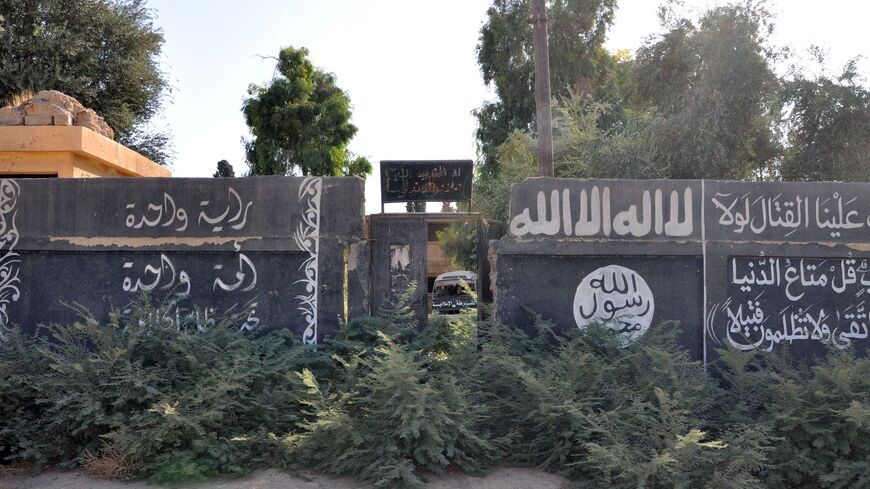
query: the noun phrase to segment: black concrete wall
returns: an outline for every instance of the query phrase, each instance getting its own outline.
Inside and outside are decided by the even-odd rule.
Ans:
[[[870,341],[870,184],[588,180],[534,178],[514,187],[506,237],[492,243],[490,261],[496,317],[522,328],[529,324],[526,306],[566,329],[608,320],[630,340],[671,319],[682,323],[686,331],[682,341],[696,358],[714,359],[718,348],[788,350],[800,355],[814,355],[832,348],[864,350]],[[41,322],[71,323],[77,314],[60,302],[82,304],[100,318],[114,308],[123,312],[145,289],[158,299],[176,299],[161,311],[164,321],[209,325],[207,317],[233,315],[239,329],[288,328],[311,343],[334,333],[346,319],[380,311],[414,281],[420,284],[413,299],[420,321],[426,317],[427,228],[425,215],[372,215],[368,238],[364,231],[363,181],[353,178],[258,177],[233,179],[190,179],[0,180],[0,320],[33,330]]]
[[[371,248],[368,241],[362,241],[357,243],[352,243],[348,249],[347,263],[348,283],[348,315],[351,320],[369,315],[371,304]]]
[[[799,357],[821,355],[830,348],[864,351],[868,344],[870,300],[870,183],[801,183],[705,182],[707,200],[705,221],[707,225],[707,310],[706,331],[708,358],[715,358],[718,348],[736,348],[742,350],[787,350]]]
[[[654,298],[654,314],[649,315],[649,327],[654,327],[666,321],[676,321],[688,327],[681,341],[697,358],[701,358],[703,346],[702,330],[699,326],[703,323],[702,262],[701,257],[683,256],[644,257],[640,256],[574,256],[505,254],[499,257],[496,286],[500,320],[512,326],[522,327],[533,333],[531,312],[537,313],[557,324],[575,327],[575,296],[578,286],[585,277],[604,267],[615,265],[635,272],[645,280]],[[639,315],[646,307],[646,303],[642,308],[630,311]],[[621,314],[608,315],[606,319],[619,319]]]
[[[230,179],[176,179],[0,180],[0,309],[4,320],[32,330],[37,324],[51,322],[66,323],[75,319],[75,313],[60,302],[81,304],[103,319],[113,307],[123,312],[143,291],[170,303],[163,313],[165,321],[207,323],[205,316],[232,315],[241,329],[288,328],[312,343],[334,333],[344,319],[344,249],[363,239],[363,181],[357,178],[255,177]]]
[[[428,260],[428,231],[425,215],[380,214],[370,216],[371,278],[371,314],[376,314],[385,306],[394,304],[411,283],[415,282],[417,286],[412,299],[412,305],[417,313],[417,319],[424,325],[427,317],[427,306],[426,299]]]
[[[829,348],[856,348],[862,352],[868,343],[870,299],[870,184],[726,182],[722,181],[600,180],[533,178],[513,187],[508,234],[495,245],[492,256],[497,318],[524,327],[530,321],[522,308],[528,307],[568,329],[586,322],[585,316],[575,316],[576,307],[597,308],[599,318],[626,313],[622,321],[611,321],[626,334],[639,329],[628,319],[645,311],[646,302],[655,302],[651,328],[666,320],[679,320],[687,331],[683,339],[695,358],[714,359],[718,348],[754,349],[787,349],[800,356],[815,355]],[[641,277],[648,287],[633,286]]]
[[[479,219],[477,228],[478,250],[477,255],[478,271],[478,282],[477,289],[480,302],[487,304],[493,303],[493,287],[490,279],[491,271],[489,260],[490,242],[500,239],[504,234],[505,231],[504,224],[496,221],[491,221]]]

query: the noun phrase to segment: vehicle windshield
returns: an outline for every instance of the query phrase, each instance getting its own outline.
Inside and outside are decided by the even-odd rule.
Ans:
[[[434,296],[439,297],[452,296],[467,295],[466,287],[460,282],[450,282],[452,283],[435,284],[433,292]],[[474,289],[474,283],[468,283],[468,287],[473,291]]]

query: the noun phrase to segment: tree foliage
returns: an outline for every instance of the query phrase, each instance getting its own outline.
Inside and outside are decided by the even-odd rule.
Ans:
[[[160,111],[162,99],[168,89],[168,84],[159,64],[159,56],[164,40],[162,32],[154,24],[153,12],[147,8],[144,0],[0,0],[0,100],[22,91],[58,90],[79,100],[83,105],[96,111],[115,131],[116,139],[160,163],[167,163],[170,155],[168,134],[151,130],[148,123]]]
[[[216,170],[212,177],[219,178],[231,178],[236,176],[233,168],[231,164],[226,160],[220,160],[217,164]]]
[[[554,144],[554,169],[556,177],[587,178],[666,178],[665,174],[656,160],[660,146],[652,130],[662,120],[654,114],[647,113],[628,114],[618,127],[602,128],[603,122],[612,109],[609,105],[572,94],[554,106],[553,130]],[[487,219],[506,222],[512,185],[537,175],[537,153],[533,136],[526,132],[514,131],[503,144],[497,148],[496,159],[499,165],[498,175],[487,177],[479,176],[475,183],[472,206]]]
[[[661,147],[657,159],[663,175],[669,178],[712,178],[737,180],[769,175],[778,150],[773,125],[778,115],[778,80],[772,70],[775,53],[764,46],[770,27],[770,13],[752,0],[743,3],[716,7],[704,13],[697,23],[666,7],[660,16],[668,31],[638,51],[634,70],[637,104],[655,111],[663,120],[653,129]]]
[[[793,79],[785,83],[784,96],[786,106],[790,108],[787,119],[788,146],[782,164],[781,173],[784,180],[837,181],[870,181],[870,91],[860,83],[857,69],[858,59],[852,59],[838,76],[829,76],[823,72],[813,78],[805,76],[803,70],[794,70]],[[821,64],[824,55],[817,52]]]
[[[788,50],[772,48],[773,17],[762,1],[746,0],[714,7],[695,16],[686,14],[675,0],[659,9],[664,33],[648,37],[634,58],[623,52],[616,53],[599,73],[598,92],[576,85],[555,96],[553,124],[554,170],[557,177],[592,178],[697,178],[747,180],[815,180],[870,181],[870,164],[866,157],[870,143],[870,94],[858,75],[858,60],[850,61],[841,74],[831,75],[824,69],[815,77],[807,75],[806,66],[794,67],[787,75],[777,76],[775,68],[787,58]],[[475,206],[486,218],[506,219],[511,184],[536,174],[535,133],[528,127],[521,127],[490,141],[478,134],[482,163],[475,185]],[[494,73],[507,73],[521,58],[500,51],[502,58],[486,57],[478,49],[485,80],[499,86]],[[492,17],[482,31],[482,45],[496,24]],[[500,12],[511,4],[495,1],[492,12]],[[553,24],[565,13],[554,9],[550,14]],[[489,131],[488,121],[481,120],[478,131]],[[506,86],[519,91],[513,77]],[[529,98],[534,93],[531,84],[524,89]],[[485,63],[502,64],[500,72]],[[494,106],[507,107],[500,97]]]
[[[478,236],[477,221],[465,220],[467,221],[455,221],[450,224],[443,230],[436,232],[436,238],[444,254],[449,260],[451,265],[461,270],[477,270],[478,266]]]
[[[484,218],[507,223],[510,199],[511,185],[522,181],[537,174],[536,152],[534,139],[528,133],[517,130],[512,132],[506,141],[498,146],[496,154],[499,170],[497,174],[487,176],[478,170],[478,176],[476,180],[472,200],[473,208],[477,209]]]
[[[366,158],[353,155],[346,147],[358,130],[350,121],[351,115],[350,99],[346,93],[336,86],[334,75],[313,66],[308,57],[308,49],[288,47],[279,52],[275,76],[267,86],[251,85],[242,109],[253,139],[245,141],[246,155],[251,175],[283,175],[298,172],[304,175],[336,176],[341,175],[363,176],[371,172],[371,165]]]
[[[477,138],[487,177],[498,171],[494,159],[498,147],[515,130],[531,130],[535,121],[533,31],[530,22],[531,0],[495,0],[487,13],[487,21],[481,30],[477,51],[478,60],[485,83],[493,87],[498,100],[486,103],[474,113],[478,120]],[[613,20],[617,0],[555,0],[548,3],[551,82],[553,93],[557,97],[567,94],[569,89],[581,90],[586,93],[604,96],[615,61],[601,46],[605,39],[606,30]]]
[[[554,108],[554,147],[555,171],[559,177],[586,178],[667,178],[667,171],[660,162],[662,145],[655,132],[663,123],[662,117],[653,112],[634,112],[627,115],[618,127],[602,128],[602,121],[612,109],[608,104],[581,98],[573,95],[556,104]]]

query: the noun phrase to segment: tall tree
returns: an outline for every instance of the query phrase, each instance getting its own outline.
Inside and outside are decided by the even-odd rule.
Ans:
[[[235,177],[235,173],[233,168],[231,164],[226,160],[220,160],[217,164],[217,168],[212,177],[219,178],[230,178]]]
[[[619,99],[586,90],[573,90],[557,100],[554,113],[554,152],[556,176],[590,178],[711,178],[742,179],[756,177],[772,178],[781,153],[777,130],[779,119],[779,82],[771,68],[777,54],[764,46],[771,16],[756,3],[750,1],[716,8],[706,12],[697,20],[687,18],[671,4],[663,8],[660,14],[666,33],[649,39],[632,60],[626,53],[615,53],[606,73],[608,86],[615,85]],[[487,178],[483,173],[477,182],[476,197],[481,212],[494,219],[505,215],[510,185],[535,167],[532,134],[515,133],[495,152],[499,173],[508,168],[523,170]]]
[[[779,78],[773,70],[787,52],[773,49],[768,41],[773,28],[772,17],[762,0],[741,0],[704,11],[698,16],[689,16],[672,0],[659,10],[664,33],[649,37],[633,58],[621,52],[614,54],[606,82],[616,86],[619,99],[576,89],[554,103],[554,163],[556,177],[760,179],[870,181],[870,92],[858,77],[857,61],[850,62],[841,74],[810,76],[807,67],[796,67],[788,77]],[[515,130],[495,151],[497,174],[481,171],[475,182],[475,208],[488,218],[505,219],[512,184],[536,173],[535,142],[531,129]],[[532,97],[532,86],[525,90]],[[508,64],[509,56],[499,62]]]
[[[779,82],[771,67],[777,54],[764,46],[771,28],[770,15],[761,2],[749,1],[717,7],[705,12],[697,23],[669,7],[664,7],[659,14],[668,32],[639,49],[634,67],[636,94],[635,109],[655,111],[663,118],[662,122],[653,128],[660,147],[657,160],[663,176],[670,178],[713,178],[728,179],[769,178],[780,150],[774,129],[779,115],[778,94]]]
[[[786,121],[788,146],[781,167],[781,177],[786,180],[830,181],[870,181],[870,91],[858,82],[857,59],[850,61],[839,76],[831,77],[823,73],[815,77],[806,77],[802,71],[797,71],[793,78],[785,83],[784,96],[789,111]],[[823,60],[817,51],[821,65]]]
[[[495,0],[487,13],[487,21],[481,30],[477,52],[478,60],[485,83],[493,87],[498,100],[486,103],[474,113],[478,120],[477,139],[483,162],[484,177],[497,172],[496,154],[498,146],[507,140],[513,130],[532,130],[535,117],[533,41],[533,30],[530,24],[531,0]],[[565,96],[571,91],[601,95],[605,93],[614,94],[615,90],[604,90],[611,81],[610,73],[614,67],[614,60],[601,46],[605,39],[606,30],[613,20],[617,0],[553,0],[548,2],[550,62],[552,91],[555,98]]]
[[[314,67],[308,57],[308,49],[288,47],[279,52],[276,75],[267,86],[251,85],[242,109],[253,139],[245,141],[246,155],[251,175],[284,175],[298,171],[303,175],[365,175],[371,172],[371,165],[366,158],[354,156],[346,147],[358,130],[350,121],[351,115],[350,100],[347,94],[335,85],[335,76]]]
[[[153,12],[145,7],[145,0],[0,0],[0,100],[26,90],[37,91],[45,89],[59,90],[77,99],[84,105],[100,114],[114,130],[118,141],[139,151],[160,163],[168,163],[170,139],[166,134],[150,130],[148,123],[160,110],[162,97],[168,89],[168,84],[159,66],[159,56],[164,40],[162,33],[154,24]]]

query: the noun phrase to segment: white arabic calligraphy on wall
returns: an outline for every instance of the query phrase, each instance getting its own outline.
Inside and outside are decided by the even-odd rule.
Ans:
[[[528,206],[510,220],[509,231],[513,236],[540,235],[553,236],[561,234],[568,237],[611,236],[647,237],[653,234],[674,237],[690,237],[694,231],[693,192],[689,186],[683,191],[682,200],[679,191],[670,191],[668,219],[664,215],[664,194],[660,188],[651,193],[648,189],[642,192],[639,204],[630,204],[626,210],[613,209],[610,187],[605,186],[600,191],[598,186],[593,186],[590,191],[581,190],[577,200],[572,199],[571,190],[566,188],[561,190],[555,189],[549,192],[549,200],[545,191],[538,191],[536,204],[537,217],[532,219],[531,210]],[[575,203],[578,210],[576,222],[573,213]]]
[[[584,277],[576,289],[573,308],[576,325],[582,329],[594,324],[604,325],[618,332],[624,339],[626,345],[640,338],[650,327],[655,311],[653,294],[647,283],[637,272],[618,265],[609,265],[598,269]]]
[[[300,248],[309,255],[300,268],[304,274],[304,278],[294,282],[304,286],[306,293],[297,295],[296,299],[300,301],[299,311],[303,312],[303,317],[306,323],[306,328],[302,335],[303,344],[317,345],[318,341],[318,326],[319,262],[321,211],[322,177],[306,177],[300,187],[298,194],[298,199],[303,208],[302,219],[294,234],[294,240]]]
[[[244,200],[234,188],[228,186],[226,204],[217,205],[210,200],[201,200],[199,204],[200,210],[194,224],[186,208],[176,204],[176,198],[165,192],[160,202],[144,204],[138,213],[136,203],[127,203],[125,225],[130,229],[166,228],[175,232],[183,232],[195,226],[210,228],[210,232],[215,233],[230,230],[243,230],[248,223],[253,202]],[[301,221],[296,229],[292,230],[293,239],[302,252],[308,255],[300,267],[304,277],[294,283],[303,285],[305,292],[296,296],[306,327],[301,339],[307,344],[316,344],[318,340],[317,327],[318,318],[320,213],[322,178],[306,177],[300,185],[297,198],[302,207]],[[122,289],[129,293],[157,290],[172,292],[185,296],[191,293],[193,279],[187,271],[178,269],[168,255],[161,254],[158,262],[146,265],[139,275],[130,273],[124,277]],[[212,291],[217,292],[238,293],[255,291],[257,284],[257,269],[253,261],[241,251],[240,243],[234,242],[234,249],[238,255],[233,265],[218,263],[213,266]],[[253,330],[261,321],[256,317],[257,297],[247,301],[243,315],[245,320],[241,330]],[[134,261],[125,261],[122,267],[125,272],[133,272]],[[238,303],[233,305],[230,309],[237,307]],[[209,309],[205,308],[204,317]]]
[[[760,258],[731,258],[729,283],[735,291],[726,301],[713,307],[708,315],[706,329],[716,343],[722,345],[717,329],[724,329],[726,344],[743,351],[761,349],[771,352],[777,344],[811,340],[843,349],[850,347],[857,340],[867,340],[869,327],[867,302],[870,297],[870,259]]]
[[[240,324],[240,331],[252,331],[259,324],[259,320],[256,316],[256,310],[258,303],[253,299],[244,304],[234,303],[218,315],[215,307],[185,307],[180,304],[186,299],[184,296],[178,295],[156,305],[153,309],[149,309],[145,315],[139,317],[139,325],[144,327],[146,323],[157,324],[178,330],[193,330],[204,332],[217,324],[216,318],[227,320],[235,324]],[[122,311],[125,315],[130,316],[137,313],[129,308]]]
[[[19,233],[17,229],[15,219],[18,209],[18,203],[21,191],[18,183],[13,179],[1,179],[0,184],[0,326],[6,326],[9,322],[9,306],[20,298],[20,291],[19,286],[21,281],[19,277],[21,258],[16,249],[19,239]],[[4,337],[3,327],[0,327],[0,340]]]
[[[737,234],[761,234],[768,230],[781,229],[786,232],[783,237],[789,237],[801,229],[809,229],[813,228],[829,232],[832,238],[840,238],[844,230],[870,228],[870,212],[863,216],[858,209],[858,197],[847,199],[835,191],[831,196],[811,198],[804,196],[785,198],[781,193],[775,196],[753,196],[751,192],[743,195],[737,195],[730,193],[718,193],[710,199],[715,209],[719,211],[718,223]]]
[[[164,193],[161,203],[150,203],[144,206],[142,213],[137,215],[135,203],[128,203],[125,208],[127,212],[125,222],[126,228],[135,229],[166,227],[178,232],[186,231],[190,224],[187,210],[176,205],[175,199],[169,193]],[[197,216],[196,225],[210,227],[215,234],[227,228],[239,231],[245,227],[253,202],[244,202],[236,190],[228,186],[228,198],[226,206],[221,214],[219,207],[217,211],[212,211],[213,203],[209,200],[199,201],[201,210]]]
[[[172,301],[177,302],[190,298],[192,279],[188,272],[179,268],[167,254],[161,253],[153,263],[147,263],[139,273],[135,273],[137,269],[135,261],[124,261],[122,267],[125,272],[122,284],[122,291],[132,294],[155,291],[165,291],[173,296]],[[239,244],[235,242],[234,249],[237,253],[238,269],[232,273],[233,279],[225,281],[222,276],[225,268],[223,263],[213,265],[216,275],[212,282],[213,292],[237,293],[253,291],[257,284],[257,271],[252,260],[241,251]],[[245,316],[239,330],[251,331],[259,325],[260,320],[256,317],[257,297],[247,300],[244,312],[238,312],[229,317],[234,321],[241,315]],[[207,307],[204,310],[205,322],[200,324],[198,310],[185,315],[185,319],[192,320],[194,312],[198,330],[203,328],[203,324],[208,324],[208,311],[215,309]],[[184,323],[179,317],[179,307],[175,306],[175,319],[178,324]],[[237,302],[228,309],[232,310],[238,307]],[[167,315],[163,320],[173,319],[173,315]]]

